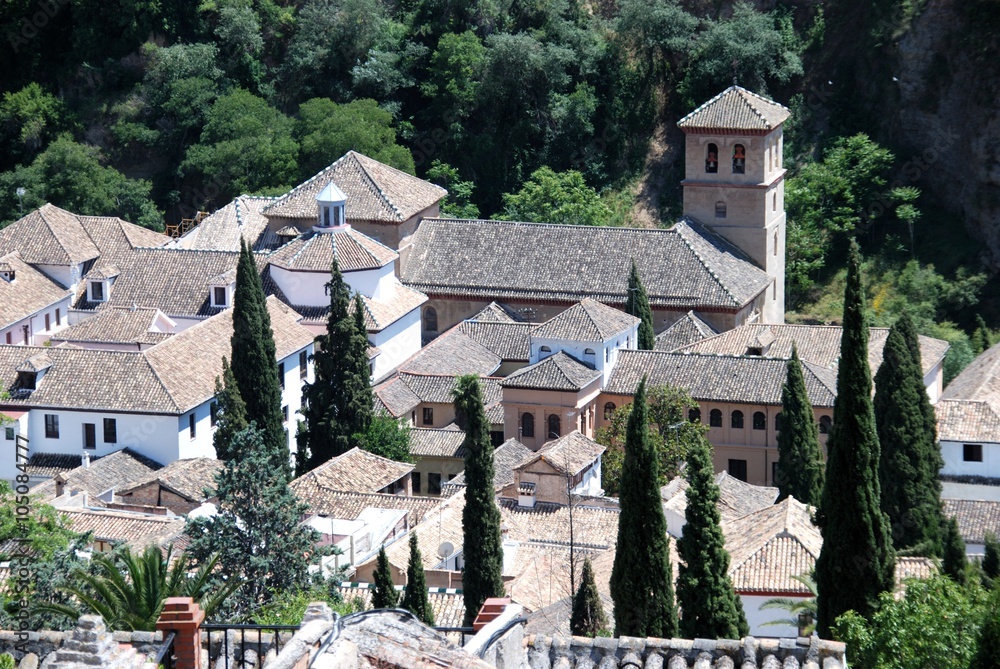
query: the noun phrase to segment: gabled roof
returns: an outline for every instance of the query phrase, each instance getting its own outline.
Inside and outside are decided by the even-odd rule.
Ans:
[[[633,395],[643,376],[647,376],[649,386],[669,384],[685,388],[696,401],[720,401],[750,404],[781,405],[781,388],[787,376],[786,359],[750,356],[722,355],[622,350],[604,391],[612,394]],[[803,368],[807,392],[814,407],[833,407],[836,390],[836,373],[805,362]]]
[[[942,398],[934,406],[937,419],[937,434],[939,441],[1000,443],[1000,414],[992,403],[981,400],[946,399]]]
[[[465,433],[459,430],[423,428],[410,428],[410,454],[419,458],[426,457],[463,458],[466,450],[463,446],[465,439]]]
[[[297,238],[270,254],[268,260],[270,264],[288,270],[330,273],[333,259],[336,258],[341,272],[345,272],[378,269],[394,261],[399,256],[395,251],[351,228],[347,228],[334,232],[311,232]]]
[[[945,517],[954,517],[957,521],[960,533],[964,542],[970,544],[984,544],[986,533],[991,532],[1000,538],[1000,501],[943,499]]]
[[[687,313],[662,332],[655,337],[654,350],[663,351],[673,351],[681,347],[695,343],[718,334],[714,328],[703,320],[693,311],[688,311]]]
[[[74,470],[82,465],[82,457],[78,454],[70,454],[35,452],[30,455],[24,471],[28,476],[50,478],[62,473]]]
[[[376,299],[361,295],[364,309],[365,326],[369,333],[377,333],[388,327],[427,301],[427,295],[397,283],[390,295]],[[261,279],[266,294],[275,296],[284,303],[289,305],[303,316],[303,322],[311,324],[325,324],[328,320],[330,309],[329,305],[318,307],[292,304],[290,298],[284,294],[270,276],[269,266]],[[348,307],[351,314],[354,309],[353,299]]]
[[[52,337],[53,343],[64,342],[110,343],[134,344],[136,343],[154,345],[170,337],[172,333],[152,330],[157,320],[163,314],[158,309],[147,307],[110,306],[99,310],[95,315],[59,332]]]
[[[355,447],[337,456],[293,481],[290,485],[299,497],[308,502],[310,498],[331,491],[378,492],[407,475],[413,470],[414,465],[390,460]]]
[[[629,330],[637,325],[640,319],[589,298],[585,298],[578,303],[535,328],[531,333],[532,338],[539,338],[594,342],[603,342],[613,338]]]
[[[459,324],[457,331],[483,346],[496,356],[502,361],[527,361],[530,356],[530,337],[533,333],[534,324],[511,321],[504,322],[490,321],[466,320]],[[439,339],[450,335],[445,332]]]
[[[18,250],[25,262],[33,264],[62,265],[73,265],[97,258],[101,253],[88,234],[78,216],[51,204],[45,204],[10,225],[0,232],[0,249],[8,251]]]
[[[783,123],[790,115],[789,110],[781,105],[741,87],[734,85],[714,97],[678,121],[678,126],[685,131],[698,130],[736,130],[771,131]]]
[[[740,480],[723,471],[715,474],[715,482],[719,489],[718,510],[723,521],[735,519],[769,507],[773,505],[779,493],[777,488],[750,484]],[[681,476],[677,476],[660,489],[665,508],[681,515],[685,515],[687,504],[686,492],[689,486],[687,480]]]
[[[400,372],[374,387],[375,396],[392,416],[403,417],[421,403],[444,404],[452,404],[454,400],[453,392],[459,374],[418,374],[407,372]],[[501,393],[497,379],[482,376],[479,380],[484,404],[488,414],[490,408],[501,403]]]
[[[574,431],[546,444],[531,457],[522,462],[516,469],[521,470],[540,460],[545,462],[559,472],[567,475],[574,476],[595,462],[606,450],[604,446],[583,435],[578,431]]]
[[[256,252],[274,249],[280,246],[283,240],[279,239],[279,234],[269,230],[267,219],[261,211],[277,198],[241,195],[213,213],[174,243],[177,248],[197,250],[214,250],[239,252],[241,238]]]
[[[124,494],[153,483],[157,483],[192,502],[201,502],[213,495],[205,495],[205,489],[215,489],[215,476],[224,466],[223,462],[214,458],[187,458],[172,462],[163,467],[133,481],[128,485],[116,491],[116,494]]]
[[[46,370],[52,366],[52,359],[45,350],[40,353],[35,353],[24,361],[16,370],[19,372],[40,372]]]
[[[560,351],[539,362],[518,370],[501,380],[500,385],[504,388],[517,388],[564,391],[579,391],[602,375],[599,371],[580,362],[562,351]]]
[[[515,482],[514,470],[527,460],[533,458],[536,453],[512,437],[495,449],[493,454],[494,466],[494,490],[499,491]],[[464,470],[443,485],[443,492],[450,494],[462,489],[466,486]]]
[[[92,459],[88,466],[79,466],[72,470],[63,472],[58,475],[64,486],[64,494],[77,491],[88,493],[90,506],[103,504],[97,497],[113,488],[117,491],[161,468],[163,465],[128,448],[120,450],[102,457]],[[49,502],[56,497],[57,479],[53,478],[38,484],[31,489],[31,495],[38,495],[41,502]]]
[[[126,543],[134,549],[141,550],[150,545],[161,546],[171,543],[181,535],[185,526],[185,519],[177,516],[163,516],[117,511],[90,509],[81,510],[71,509],[59,509],[60,513],[64,515],[69,522],[70,529],[79,533],[94,532],[94,539],[115,543]]]
[[[466,321],[485,322],[516,323],[524,321],[511,309],[503,305],[493,301]]]
[[[16,279],[12,282],[0,279],[0,329],[32,315],[68,297],[68,292],[54,281],[22,260],[17,251],[1,256],[0,260],[8,266],[7,271],[13,271]]]
[[[574,303],[588,297],[613,306],[626,303],[628,272],[634,258],[652,306],[691,309],[711,308],[733,310],[746,306],[769,285],[772,280],[734,245],[692,220],[684,219],[668,230],[562,225],[477,220],[425,219],[412,238],[412,247],[402,268],[401,281],[426,293],[484,298],[493,300],[532,299]]]
[[[350,151],[334,163],[267,206],[263,213],[269,217],[311,219],[317,216],[316,196],[332,181],[346,196],[346,219],[394,224],[399,224],[438,202],[447,194],[446,190],[353,151]]]

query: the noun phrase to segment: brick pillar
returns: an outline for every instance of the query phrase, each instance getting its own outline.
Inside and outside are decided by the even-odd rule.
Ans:
[[[174,645],[175,665],[176,669],[201,669],[201,653],[200,626],[205,618],[205,614],[191,597],[173,597],[167,599],[160,617],[156,624],[156,629],[162,631],[165,638],[171,631],[176,634]]]

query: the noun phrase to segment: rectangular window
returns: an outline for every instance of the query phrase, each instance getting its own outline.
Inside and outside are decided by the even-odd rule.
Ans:
[[[421,474],[417,472],[411,473],[412,487],[412,492],[415,494],[421,494]]]
[[[282,409],[283,422],[288,422],[289,414],[289,408],[286,404]]]
[[[60,326],[61,324],[61,310],[62,309],[58,308],[55,311],[55,316],[56,326]]]
[[[280,387],[283,389],[285,388],[285,367],[284,363],[278,363],[278,371]]]
[[[9,441],[15,440],[15,429],[12,427],[5,427],[5,439]]]
[[[433,415],[433,408],[425,407],[422,411],[422,424],[425,425],[432,426],[434,422]]]
[[[12,345],[12,333],[7,331],[6,336],[6,344],[10,345],[11,343]]]
[[[210,426],[215,427],[217,423],[218,417],[218,406],[217,402],[212,401],[210,405]]]
[[[982,462],[983,460],[982,444],[963,444],[963,460],[967,462]]]
[[[58,415],[50,414],[45,414],[44,418],[45,424],[45,434],[46,438],[55,439],[59,439],[59,419]]]
[[[92,450],[96,448],[96,424],[92,423],[83,423],[83,429],[84,449]]]
[[[730,475],[739,480],[745,482],[747,481],[747,461],[740,459],[729,459],[728,464],[728,471]]]
[[[227,306],[226,291],[226,287],[213,287],[214,295],[215,306]]]
[[[116,419],[106,418],[103,421],[103,435],[105,443],[117,443],[117,423]]]
[[[45,330],[48,331],[51,329],[50,315],[47,312],[44,316],[45,322]]]
[[[428,473],[428,480],[427,493],[430,495],[441,495],[441,473]]]
[[[189,416],[189,433],[190,439],[194,439],[196,436],[196,416],[193,411]]]
[[[91,293],[91,297],[93,301],[104,301],[104,290],[103,283],[98,281],[90,283]]]
[[[307,369],[308,355],[306,351],[302,351],[299,355],[299,370],[300,380],[305,380],[307,377]]]
[[[496,448],[500,446],[504,443],[504,431],[492,431],[490,432],[492,447]]]

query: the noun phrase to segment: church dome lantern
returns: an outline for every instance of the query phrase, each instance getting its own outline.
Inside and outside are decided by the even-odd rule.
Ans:
[[[318,217],[315,229],[319,231],[342,231],[348,227],[346,220],[346,195],[331,180],[316,197],[318,208]]]

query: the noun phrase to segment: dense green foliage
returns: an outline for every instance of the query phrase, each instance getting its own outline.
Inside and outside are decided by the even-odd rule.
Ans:
[[[267,470],[280,479],[288,478],[290,457],[282,412],[282,396],[276,357],[276,347],[260,276],[251,249],[241,240],[241,250],[237,268],[236,287],[233,308],[233,324],[231,369],[246,410],[247,420],[257,425],[270,466]],[[231,443],[227,450],[231,459],[246,456]]]
[[[471,624],[487,598],[503,596],[504,590],[502,577],[503,553],[500,528],[501,518],[495,499],[493,449],[490,437],[490,425],[485,414],[480,383],[475,375],[468,375],[457,378],[454,402],[457,422],[465,428],[463,447],[466,454],[464,459],[466,483],[465,502],[462,513],[464,566],[463,571],[463,588],[465,607],[465,624]]]
[[[987,532],[985,539],[985,546],[982,567],[984,574],[987,578],[993,580],[1000,576],[1000,542],[994,532]]]
[[[815,629],[815,621],[817,616],[816,585],[811,575],[792,575],[791,578],[806,586],[811,593],[811,597],[784,597],[770,598],[760,605],[760,610],[779,609],[789,612],[790,617],[785,619],[775,619],[762,623],[761,627],[772,626],[783,626],[799,628],[800,635],[810,636]],[[807,616],[811,622],[803,627],[799,616]]]
[[[636,264],[633,258],[628,279],[627,294],[625,311],[631,315],[640,318],[637,346],[638,350],[652,350],[655,345],[655,333],[653,325],[653,316],[646,291],[641,281]]]
[[[681,560],[676,587],[677,601],[682,613],[680,621],[680,633],[683,638],[740,639],[750,632],[740,597],[736,593],[728,575],[730,559],[725,543],[718,507],[719,491],[715,478],[710,445],[704,438],[689,448],[685,475],[688,482],[685,522],[682,536],[677,543],[678,554]]]
[[[700,423],[700,419],[688,412],[699,412],[697,404],[684,389],[676,386],[662,385],[647,390],[647,438],[658,461],[658,485],[664,485],[680,472],[680,466],[686,460],[688,448],[703,437],[708,428]],[[607,448],[602,460],[602,485],[608,495],[617,496],[620,490],[629,421],[634,404],[625,404],[614,411],[608,424],[598,429],[596,440]]]
[[[965,543],[960,532],[957,521],[953,516],[943,521],[942,536],[942,554],[941,569],[942,573],[958,583],[965,583],[967,579],[967,568],[968,564]]]
[[[850,609],[868,617],[874,611],[879,595],[893,588],[895,559],[888,520],[880,506],[881,496],[878,474],[880,452],[872,405],[872,384],[868,359],[869,330],[864,315],[864,298],[861,287],[859,250],[853,242],[849,251],[848,274],[844,299],[843,327],[833,422],[827,443],[828,456],[824,489],[817,518],[824,541],[815,569],[818,597],[818,634],[827,639],[837,617]]]
[[[248,425],[246,405],[241,396],[236,379],[227,359],[223,357],[223,374],[222,379],[216,378],[215,383],[216,398],[214,410],[216,423],[216,429],[213,435],[213,444],[217,458],[224,461],[232,459],[237,454],[230,452],[230,447],[236,434],[244,430]]]
[[[507,220],[559,224],[586,225],[604,225],[610,219],[612,212],[594,189],[586,185],[582,174],[574,170],[558,174],[548,167],[542,167],[534,172],[517,193],[508,193],[503,196],[504,206],[503,214],[499,217]]]
[[[410,427],[407,422],[383,413],[373,415],[367,429],[362,433],[354,433],[353,438],[358,447],[380,456],[401,462],[413,462],[414,458],[410,453]]]
[[[412,532],[409,542],[410,553],[407,574],[407,581],[403,598],[400,606],[412,612],[425,624],[429,626],[434,626],[434,616],[432,607],[429,599],[426,578],[416,532]]]
[[[660,493],[659,464],[647,427],[648,415],[645,377],[634,394],[634,408],[628,418],[620,491],[620,510],[616,552],[610,583],[611,596],[614,602],[615,636],[623,636],[671,638],[677,636],[678,621],[669,551],[669,541]]]
[[[373,405],[367,354],[368,340],[363,318],[364,310],[360,296],[356,295],[352,314],[350,290],[334,258],[329,284],[330,307],[325,334],[317,337],[314,364],[315,380],[311,383],[304,384],[302,413],[306,419],[304,429],[298,433],[297,471],[300,475],[349,450],[356,442],[354,435],[366,435],[372,425]],[[387,426],[381,423],[375,427],[382,429]]]
[[[974,585],[963,587],[944,577],[938,576],[929,579],[908,581],[904,597],[898,599],[890,592],[882,593],[877,610],[869,621],[852,610],[838,619],[835,631],[836,638],[846,642],[849,649],[851,666],[861,669],[908,669],[914,667],[933,667],[937,669],[968,669],[984,665],[972,664],[979,646],[978,638],[989,611],[984,590]],[[996,646],[985,648],[990,658],[995,658]],[[995,606],[991,615],[997,615]]]
[[[308,568],[318,561],[322,552],[315,545],[319,538],[315,531],[299,524],[308,507],[297,499],[289,487],[287,473],[276,466],[265,445],[265,435],[252,422],[249,428],[235,435],[231,449],[241,457],[227,461],[215,478],[218,512],[215,516],[189,519],[185,531],[190,537],[189,554],[202,565],[218,552],[219,568],[212,573],[212,585],[217,588],[235,582],[240,589],[226,601],[220,612],[227,618],[237,618],[248,614],[278,594],[308,587],[312,583]]]
[[[896,549],[910,549],[924,555],[940,555],[942,522],[941,485],[938,476],[943,464],[936,436],[936,417],[924,386],[919,347],[912,321],[905,315],[891,328],[883,349],[883,360],[875,377],[876,390],[873,403],[881,453],[879,467],[882,507],[892,525],[893,542]]]
[[[787,364],[786,380],[782,388],[782,399],[781,428],[778,434],[778,459],[775,483],[779,490],[778,501],[790,496],[808,505],[819,506],[824,480],[822,456],[818,435],[818,429],[812,404],[807,393],[801,362],[798,356],[797,349],[793,344],[792,356]]]
[[[584,559],[581,575],[581,582],[579,587],[573,595],[570,628],[572,634],[578,636],[595,637],[600,635],[607,630],[608,624],[599,592],[596,583],[592,565],[589,557]]]
[[[977,648],[971,664],[971,669],[998,669],[997,649],[1000,645],[1000,587],[994,587],[985,607],[985,611],[977,640]]]
[[[377,564],[373,575],[374,585],[372,593],[372,608],[379,609],[395,608],[399,602],[399,596],[392,578],[391,568],[383,545],[379,550],[377,557]]]

